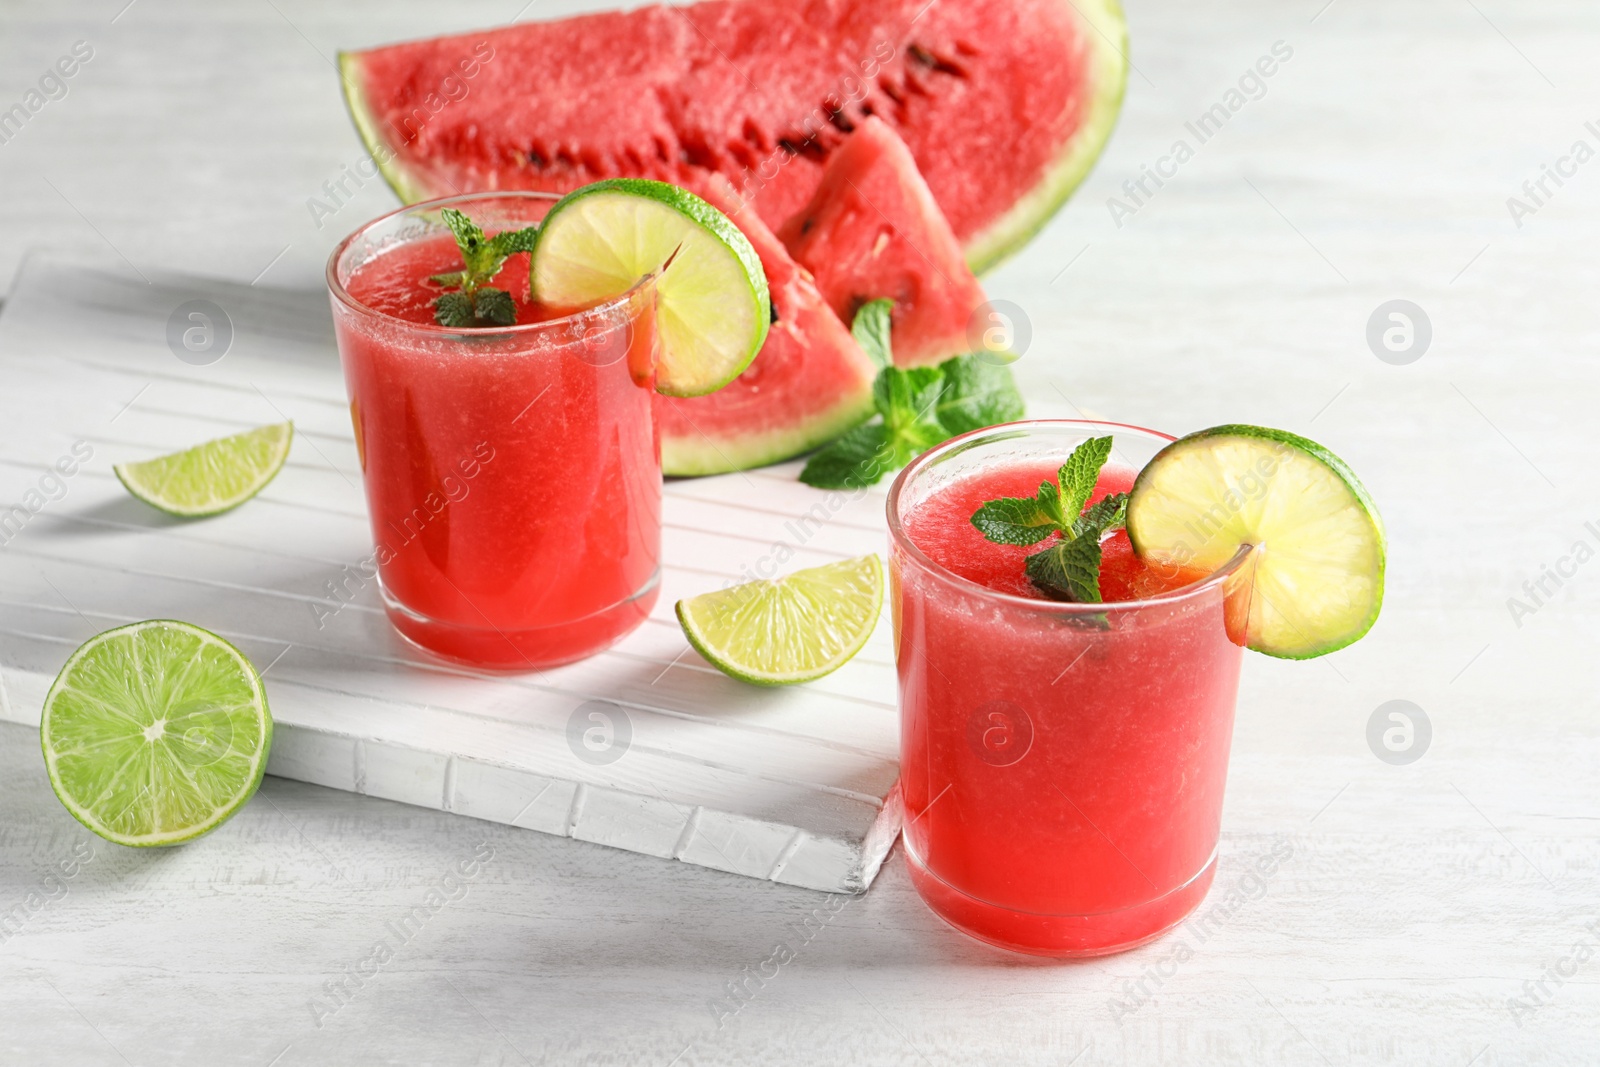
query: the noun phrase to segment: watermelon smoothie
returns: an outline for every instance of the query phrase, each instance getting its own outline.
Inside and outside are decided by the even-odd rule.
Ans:
[[[1046,956],[1090,956],[1122,951],[1154,938],[1194,910],[1212,882],[1242,649],[1227,638],[1223,591],[1239,559],[1217,574],[1161,572],[1143,565],[1120,530],[1103,543],[1100,605],[1045,600],[1024,574],[1025,557],[1049,545],[1017,546],[990,543],[969,520],[991,498],[1032,496],[1079,443],[1111,433],[1115,448],[1090,502],[1130,488],[1138,468],[1172,438],[1132,427],[1090,422],[1032,422],[969,433],[923,455],[901,474],[890,493],[891,572],[901,709],[901,778],[908,866],[919,893],[937,914],[969,935],[1008,949]]]
[[[403,637],[446,658],[490,668],[523,671],[570,662],[605,648],[643,622],[658,595],[661,487],[659,445],[651,413],[655,323],[649,282],[613,302],[567,315],[529,301],[526,254],[512,255],[490,285],[511,293],[518,313],[515,326],[456,329],[434,323],[434,301],[444,290],[429,277],[462,266],[454,239],[438,218],[439,207],[458,207],[489,234],[536,224],[557,198],[542,193],[461,196],[403,209],[363,227],[339,246],[328,263],[328,282],[376,549],[373,558],[388,616]]]

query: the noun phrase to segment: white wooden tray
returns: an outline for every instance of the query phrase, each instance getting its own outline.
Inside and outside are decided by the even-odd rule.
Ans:
[[[392,633],[370,585],[343,606],[331,593],[371,551],[360,477],[325,293],[263,290],[191,277],[137,275],[125,268],[33,255],[24,263],[0,316],[0,717],[35,725],[47,686],[73,648],[95,632],[140,618],[173,617],[199,624],[236,642],[264,673],[277,731],[268,773],[819,890],[860,891],[870,883],[899,829],[893,657],[887,621],[854,661],[821,682],[773,692],[726,680],[689,648],[670,612],[673,602],[778,563],[786,570],[884,550],[883,493],[827,494],[797,483],[795,466],[667,484],[663,591],[653,618],[614,649],[572,666],[535,675],[484,675],[427,660]],[[259,497],[232,513],[201,521],[170,520],[128,496],[110,471],[113,463],[147,458],[284,417],[296,421],[296,440],[284,471]],[[207,299],[224,310],[234,335],[225,357],[206,366],[180,360],[168,344],[169,319],[180,304]]]

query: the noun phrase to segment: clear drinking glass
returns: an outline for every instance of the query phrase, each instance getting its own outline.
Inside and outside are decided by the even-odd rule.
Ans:
[[[1048,956],[1096,956],[1135,947],[1172,927],[1197,906],[1212,882],[1242,649],[1229,641],[1224,621],[1224,591],[1246,553],[1215,574],[1154,598],[1097,604],[1064,603],[996,592],[936,564],[908,535],[906,521],[931,494],[958,481],[1024,463],[1058,464],[1089,437],[1113,436],[1112,464],[1139,470],[1171,437],[1127,425],[1039,420],[986,429],[951,440],[917,459],[901,473],[890,491],[891,573],[901,712],[901,780],[905,812],[904,838],[912,880],[926,903],[946,921],[976,938],[1010,949]]]
[[[660,452],[651,409],[655,342],[653,285],[647,280],[623,297],[573,314],[525,306],[519,325],[461,330],[432,322],[431,303],[442,289],[426,281],[429,273],[461,266],[439,209],[459,208],[489,234],[539,223],[556,198],[540,193],[491,193],[448,198],[401,209],[364,226],[341,243],[329,260],[327,278],[375,543],[372,560],[391,622],[404,637],[439,655],[480,666],[521,671],[573,661],[603,649],[639,625],[655,602],[659,579],[661,483]],[[394,281],[384,311],[374,310],[350,291],[378,292],[361,284],[364,270]],[[513,256],[491,286],[526,295],[527,255]]]

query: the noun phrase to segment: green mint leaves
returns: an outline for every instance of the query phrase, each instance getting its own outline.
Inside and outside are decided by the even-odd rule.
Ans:
[[[987,502],[972,515],[971,522],[990,542],[1021,546],[1034,544],[1060,534],[1058,542],[1026,559],[1026,572],[1035,586],[1053,598],[1085,603],[1102,602],[1099,586],[1102,537],[1125,524],[1128,496],[1124,493],[1108,495],[1084,511],[1111,450],[1111,436],[1092,438],[1077,447],[1058,471],[1058,483],[1042,482],[1036,497],[1001,498]]]
[[[1110,455],[1112,438],[1107,436],[1088,440],[1076,448],[1058,472],[1059,485],[1048,482],[1041,483],[1037,496],[1032,498],[1001,498],[987,503],[974,514],[971,521],[991,542],[1016,545],[1032,545],[1056,533],[1070,533],[1094,488],[1101,468]]]
[[[1035,587],[1054,598],[1082,603],[1099,603],[1102,599],[1098,586],[1101,550],[1098,538],[1079,537],[1072,540],[1066,540],[1028,557],[1025,570]]]
[[[1099,574],[1102,557],[1101,541],[1104,535],[1124,526],[1126,517],[1127,493],[1108,495],[1075,519],[1058,543],[1028,557],[1025,566],[1030,580],[1043,592],[1054,597],[1082,603],[1100,603],[1102,599],[1099,588]]]
[[[893,365],[890,331],[892,301],[881,299],[862,306],[852,324],[852,336],[880,369],[873,385],[875,416],[828,444],[811,457],[799,477],[802,482],[822,489],[859,488],[874,484],[922,452],[960,433],[1021,418],[1025,408],[1007,367],[990,363],[975,355],[958,356],[935,367],[900,369]]]
[[[502,232],[490,239],[465,213],[453,208],[443,208],[440,215],[453,234],[464,263],[464,270],[434,275],[431,280],[453,291],[442,294],[435,302],[435,320],[441,325],[453,328],[514,325],[516,321],[516,307],[509,293],[485,285],[497,275],[510,255],[531,251],[538,227]]]
[[[880,299],[865,304],[857,312],[851,325],[851,334],[863,350],[881,371],[893,366],[891,338],[891,322],[892,300]]]
[[[971,522],[992,542],[1013,545],[1031,545],[1047,538],[1067,525],[1062,513],[1057,486],[1045,481],[1036,498],[1002,498],[987,502],[972,517]]]

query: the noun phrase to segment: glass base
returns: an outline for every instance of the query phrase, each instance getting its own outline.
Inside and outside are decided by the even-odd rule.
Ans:
[[[424,651],[452,662],[488,670],[516,672],[556,667],[578,661],[606,649],[637,628],[646,619],[657,601],[660,584],[659,567],[636,594],[590,615],[546,627],[511,629],[476,627],[434,619],[406,608],[379,583],[389,620],[401,636]]]
[[[1055,915],[1020,912],[982,901],[952,887],[922,866],[910,849],[906,849],[907,867],[918,894],[934,913],[961,932],[996,947],[1031,955],[1059,958],[1086,958],[1120,953],[1153,941],[1185,919],[1202,902],[1214,879],[1217,863],[1216,854],[1193,879],[1155,900],[1121,910],[1089,915]]]

